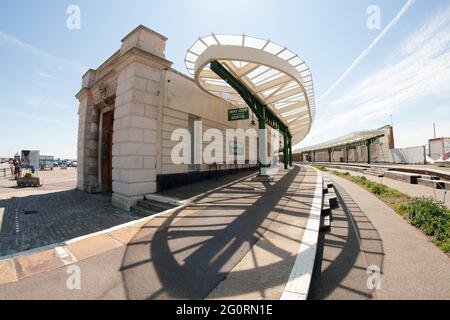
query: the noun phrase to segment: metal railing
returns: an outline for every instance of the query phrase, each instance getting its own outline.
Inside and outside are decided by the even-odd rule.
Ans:
[[[3,178],[11,176],[11,172],[10,168],[0,168],[0,178]]]

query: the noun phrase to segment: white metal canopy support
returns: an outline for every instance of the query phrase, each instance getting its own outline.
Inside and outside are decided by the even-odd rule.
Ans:
[[[214,61],[218,62],[253,95],[266,109],[292,136],[289,140],[289,147],[302,141],[310,131],[315,114],[314,91],[311,72],[305,62],[297,55],[285,47],[268,40],[261,39],[245,35],[228,35],[212,34],[201,38],[195,42],[186,55],[186,67],[201,89],[215,96],[238,105],[246,105],[243,96],[232,94],[235,88],[225,81],[218,81],[217,76],[213,75],[210,64]],[[295,125],[302,123],[301,129]],[[266,124],[272,125],[269,120]]]

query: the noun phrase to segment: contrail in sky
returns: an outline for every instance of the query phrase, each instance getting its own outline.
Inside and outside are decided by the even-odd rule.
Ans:
[[[343,81],[347,78],[347,77],[353,70],[365,57],[373,48],[390,30],[392,28],[398,23],[401,18],[407,11],[415,2],[415,0],[407,0],[407,1],[395,17],[373,41],[354,61],[342,75],[331,85],[329,89],[318,98],[317,101],[318,102],[325,97],[330,93]]]

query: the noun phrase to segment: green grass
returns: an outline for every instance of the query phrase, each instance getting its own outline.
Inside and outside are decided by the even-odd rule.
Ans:
[[[378,197],[382,201],[394,209],[394,211],[409,221],[412,225],[421,230],[430,237],[432,242],[440,248],[443,252],[450,253],[450,211],[443,203],[432,198],[419,197],[411,197],[395,189],[389,187],[380,183],[373,182],[362,176],[352,176],[347,172],[344,173],[335,171],[322,166],[314,166],[319,170],[330,173],[334,175],[342,177],[359,185]]]

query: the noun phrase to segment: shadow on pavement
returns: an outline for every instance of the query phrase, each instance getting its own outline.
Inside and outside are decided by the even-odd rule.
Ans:
[[[301,169],[297,166],[285,174],[280,174],[273,185],[254,183],[247,179],[221,189],[198,200],[194,204],[167,217],[161,218],[159,223],[153,219],[141,229],[127,247],[121,267],[124,285],[128,299],[204,299],[218,285],[261,237],[281,212],[295,215],[299,217],[305,216],[310,212],[285,212],[284,207],[291,199],[288,191]],[[285,283],[296,257],[281,248],[271,245],[270,241],[264,241],[264,249],[283,259],[279,262],[255,269],[238,271],[251,277],[266,277],[266,284],[274,286]],[[244,289],[240,286],[234,294],[242,294]],[[253,290],[265,289],[252,287],[246,290]],[[290,265],[289,270],[282,270],[286,265]],[[300,184],[302,180],[294,182]]]
[[[384,257],[384,253],[382,241],[377,231],[373,225],[354,201],[343,189],[335,184],[335,189],[339,202],[340,209],[333,209],[332,232],[320,234],[312,282],[310,289],[309,300],[340,299],[370,299],[377,298],[373,291],[368,289],[367,282],[370,275],[366,272],[368,266],[377,266],[382,270]]]

